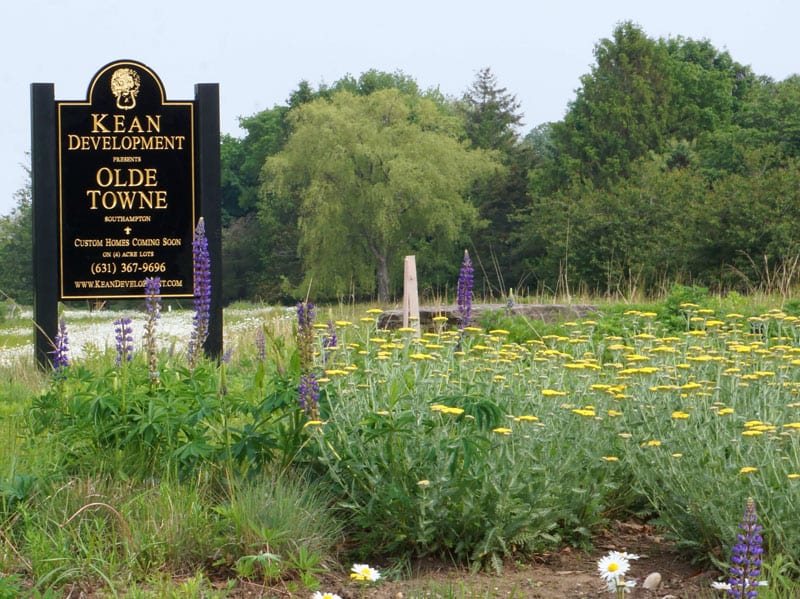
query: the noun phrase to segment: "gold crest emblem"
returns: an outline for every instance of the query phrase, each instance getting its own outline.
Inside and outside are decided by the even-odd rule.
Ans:
[[[133,109],[136,104],[136,98],[139,92],[140,84],[140,78],[138,73],[134,70],[130,68],[117,68],[112,75],[110,85],[111,91],[116,99],[116,107],[123,110]]]

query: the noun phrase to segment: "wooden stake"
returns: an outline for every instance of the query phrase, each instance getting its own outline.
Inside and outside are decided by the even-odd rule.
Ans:
[[[404,290],[403,313],[403,327],[416,327],[417,334],[420,335],[420,324],[419,303],[416,268],[415,256],[405,256],[404,265]]]

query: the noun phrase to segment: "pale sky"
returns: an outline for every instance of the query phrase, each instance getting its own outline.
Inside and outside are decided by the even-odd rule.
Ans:
[[[0,81],[0,214],[8,214],[14,206],[13,193],[25,183],[26,152],[30,150],[30,83],[54,82],[56,100],[83,100],[92,77],[106,63],[128,58],[144,63],[160,76],[170,100],[193,100],[195,83],[219,82],[222,131],[239,137],[238,118],[284,103],[301,80],[331,84],[347,74],[357,76],[370,69],[401,72],[415,79],[422,88],[437,87],[447,96],[461,97],[482,67],[491,67],[500,85],[516,96],[524,116],[524,132],[544,122],[561,120],[580,83],[579,78],[591,70],[595,43],[611,36],[617,23],[632,20],[652,38],[679,36],[708,41],[757,73],[781,80],[800,71],[800,4],[795,0],[674,0],[666,3],[643,0],[546,0],[406,0],[392,3],[369,0],[220,0],[2,0],[0,49],[4,58]]]

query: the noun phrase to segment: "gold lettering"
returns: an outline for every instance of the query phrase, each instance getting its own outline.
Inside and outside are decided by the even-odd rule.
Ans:
[[[92,189],[86,191],[87,196],[90,198],[91,205],[90,208],[92,210],[97,210],[97,199],[101,192],[100,190],[90,190]]]
[[[143,133],[144,131],[139,120],[137,116],[133,116],[130,125],[127,129],[128,132]]]
[[[133,205],[134,198],[130,191],[124,191],[116,192],[116,196],[118,197],[121,209],[131,209]]]
[[[113,176],[111,169],[107,167],[101,167],[96,174],[96,181],[100,187],[108,187],[112,184]]]
[[[168,208],[167,190],[151,190],[105,189],[90,189],[85,192],[90,202],[90,210],[98,210],[98,201],[103,210],[163,210]]]
[[[155,204],[154,208],[158,210],[165,209],[168,207],[167,202],[167,190],[157,190],[154,192],[155,198]]]
[[[116,207],[117,200],[114,191],[107,191],[102,194],[101,199],[102,204],[104,209],[110,210]]]
[[[71,151],[77,150],[86,151],[90,150],[117,151],[162,150],[183,150],[186,136],[180,135],[146,135],[150,132],[146,130],[141,135],[88,135],[84,136],[73,134],[67,134],[67,149]],[[98,119],[98,126],[103,127],[102,119]],[[96,134],[102,130],[92,131]],[[102,117],[107,115],[97,115]],[[114,129],[113,133],[118,132]],[[141,127],[141,121],[138,122]],[[125,115],[117,115],[123,117]]]
[[[93,122],[92,133],[109,133],[110,131],[107,127],[103,125],[102,121],[109,115],[107,114],[102,114],[92,113],[92,118]]]
[[[96,181],[99,186],[103,188],[113,187],[115,188],[138,187],[142,186],[147,187],[154,187],[158,185],[156,177],[157,173],[157,168],[144,168],[146,169],[134,168],[123,169],[117,168],[101,167],[96,174]]]

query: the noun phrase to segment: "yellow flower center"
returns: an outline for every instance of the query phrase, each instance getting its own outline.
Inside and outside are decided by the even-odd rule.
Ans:
[[[610,572],[614,572],[618,570],[619,569],[619,565],[616,563],[611,563],[610,565],[609,563],[608,570]]]

